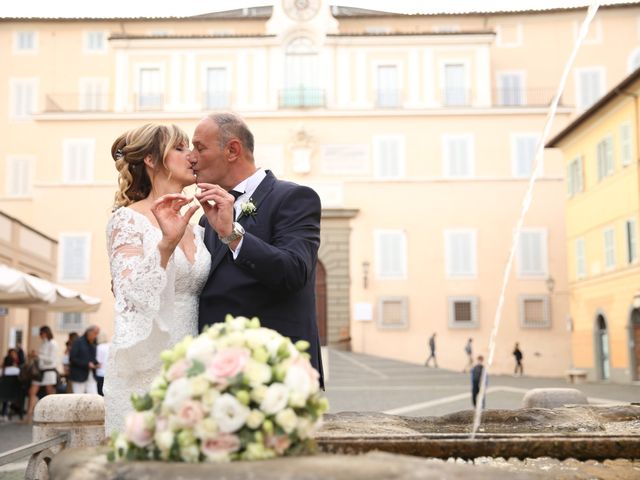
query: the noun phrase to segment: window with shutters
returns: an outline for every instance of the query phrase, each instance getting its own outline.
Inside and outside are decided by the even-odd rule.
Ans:
[[[629,264],[637,262],[638,258],[637,231],[637,222],[635,218],[626,221],[625,224],[626,241],[627,251],[627,261]]]
[[[478,326],[478,298],[474,296],[453,296],[448,298],[448,325],[452,328],[474,328]]]
[[[470,178],[474,176],[475,170],[474,136],[469,134],[459,135],[443,135],[442,141],[443,161],[443,173],[445,177],[452,178]]]
[[[70,139],[63,141],[63,183],[75,184],[88,183],[93,181],[94,177],[94,172],[95,140],[91,139]]]
[[[79,89],[80,94],[79,101],[79,109],[82,111],[103,111],[107,110],[108,90],[108,79],[104,78],[80,78]]]
[[[517,267],[517,272],[519,277],[527,277],[546,278],[548,274],[547,245],[547,231],[544,229],[523,229],[520,234],[520,238],[518,244]]]
[[[584,110],[588,108],[601,98],[604,93],[605,82],[604,81],[604,67],[601,68],[577,69],[576,74],[576,105],[579,110]]]
[[[230,95],[228,68],[224,67],[208,67],[206,70],[206,80],[205,103],[207,109],[212,109],[225,108],[229,106],[229,93]]]
[[[139,77],[137,105],[139,109],[148,110],[160,110],[163,106],[163,90],[162,73],[160,67],[143,67],[139,69],[138,77]]]
[[[86,329],[85,322],[85,314],[78,312],[65,312],[58,314],[58,330],[65,332],[77,332],[81,334]]]
[[[622,166],[626,166],[631,164],[633,159],[631,126],[628,122],[620,126],[620,159]]]
[[[446,106],[465,106],[469,104],[469,99],[470,95],[467,77],[467,69],[465,63],[446,63],[443,67],[443,93],[442,97]]]
[[[551,318],[549,308],[548,296],[544,295],[524,295],[519,297],[519,305],[520,323],[523,328],[549,328],[551,325]]]
[[[89,233],[82,233],[80,234],[61,234],[59,240],[59,269],[60,281],[69,282],[84,282],[89,280],[90,241],[91,237]]]
[[[533,169],[537,144],[538,142],[538,136],[534,134],[513,134],[511,138],[512,140],[512,172],[514,177],[519,178],[527,178],[531,176]]]
[[[598,181],[600,181],[608,176],[611,176],[614,172],[613,142],[612,137],[608,136],[599,142],[596,147],[597,151],[596,152],[597,165]]]
[[[24,78],[22,79],[10,79],[11,118],[17,120],[24,120],[29,119],[36,109],[37,91],[37,80],[33,78]]]
[[[505,72],[498,74],[498,98],[500,106],[517,106],[526,104],[524,85],[524,73],[520,72]]]
[[[6,163],[6,195],[10,197],[27,197],[32,195],[32,189],[33,170],[35,163],[33,156],[8,156]]]
[[[382,329],[403,329],[409,327],[408,314],[408,301],[407,297],[398,296],[396,297],[389,296],[380,298],[378,302],[378,326]]]
[[[569,196],[573,196],[578,193],[582,192],[584,188],[583,161],[583,157],[580,156],[575,158],[568,164],[567,169],[567,188]]]
[[[105,53],[107,50],[107,32],[101,31],[88,31],[84,33],[84,53]]]
[[[575,240],[575,266],[576,278],[580,279],[586,277],[586,259],[585,240],[582,238],[580,238]]]
[[[373,137],[374,177],[382,179],[392,179],[403,178],[405,175],[405,138],[401,135],[385,135]]]
[[[608,228],[603,231],[604,251],[604,258],[605,268],[609,270],[615,268],[616,264],[615,239],[615,228]]]
[[[34,31],[14,31],[13,51],[20,54],[25,53],[36,53],[38,48],[38,33]]]
[[[379,230],[374,233],[375,238],[376,272],[378,278],[383,279],[406,279],[406,235],[404,231],[398,230]]]
[[[445,251],[446,273],[449,278],[471,278],[475,277],[477,273],[476,260],[476,231],[469,229],[458,229],[454,230],[447,230],[444,232],[445,238]]]
[[[377,90],[376,101],[376,105],[383,108],[396,107],[400,106],[400,91],[399,70],[398,65],[378,65],[376,69]]]

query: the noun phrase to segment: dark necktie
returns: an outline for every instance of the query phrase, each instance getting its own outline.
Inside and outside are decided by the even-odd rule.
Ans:
[[[244,194],[244,192],[236,191],[237,190],[233,190],[229,191],[229,193],[234,196],[234,204],[240,196]],[[233,219],[235,222],[236,217],[235,208],[234,206],[233,213]]]

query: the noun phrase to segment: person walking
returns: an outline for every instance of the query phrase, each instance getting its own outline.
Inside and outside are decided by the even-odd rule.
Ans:
[[[481,382],[484,370],[483,362],[484,358],[481,354],[477,358],[477,363],[471,370],[472,403],[474,407],[476,407],[478,394],[479,396]],[[485,406],[484,396],[482,402],[482,408],[486,407]],[[486,385],[486,379],[485,382]]]
[[[430,338],[428,343],[430,351],[430,354],[425,363],[425,366],[429,366],[429,363],[431,359],[433,359],[435,368],[438,368],[436,354],[436,333],[434,332]]]
[[[473,349],[472,345],[473,339],[469,338],[464,348],[464,350],[467,356],[467,363],[463,370],[463,373],[467,371],[468,369],[470,370],[473,366]]]
[[[73,393],[87,393],[98,394],[95,376],[95,369],[98,368],[99,364],[96,358],[96,339],[99,333],[99,327],[94,325],[87,328],[84,335],[72,343],[70,354],[70,379],[72,383],[72,389]]]
[[[522,351],[519,349],[519,345],[516,341],[513,353],[516,363],[514,373],[514,375],[517,375],[519,371],[520,376],[524,375],[523,374],[523,367],[522,363],[523,355]]]
[[[39,335],[42,341],[36,357],[31,360],[37,362],[40,373],[40,378],[31,378],[28,394],[28,405],[27,416],[23,423],[31,423],[35,406],[40,388],[44,385],[47,395],[55,393],[55,387],[57,383],[57,366],[59,361],[58,356],[58,348],[56,343],[53,339],[54,337],[50,327],[45,325],[40,328]]]

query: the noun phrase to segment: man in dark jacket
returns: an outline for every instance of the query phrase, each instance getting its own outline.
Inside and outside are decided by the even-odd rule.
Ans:
[[[70,370],[70,377],[73,393],[90,393],[97,394],[97,385],[95,377],[95,370],[99,365],[96,359],[96,340],[99,333],[99,327],[94,325],[87,328],[83,336],[77,339],[72,345],[69,358]]]

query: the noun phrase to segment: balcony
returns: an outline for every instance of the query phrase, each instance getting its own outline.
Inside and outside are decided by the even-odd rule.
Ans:
[[[279,91],[279,104],[280,108],[300,108],[321,107],[325,107],[325,90],[318,88],[301,86],[303,87],[289,87]]]
[[[519,88],[504,88],[500,87],[492,90],[493,105],[503,107],[546,107],[550,105],[556,92],[555,88],[531,88],[527,89]],[[561,96],[559,106],[566,106]]]
[[[441,96],[443,106],[452,107],[463,107],[470,106],[471,102],[471,90],[466,88],[449,87],[442,89]]]
[[[212,110],[229,108],[231,104],[230,98],[231,98],[230,92],[226,91],[213,91],[211,92],[205,92],[203,95],[203,99],[202,103],[204,110]]]
[[[141,111],[162,111],[164,107],[164,97],[163,93],[149,93],[135,94],[135,103],[134,103],[136,110]]]
[[[401,91],[397,89],[382,89],[376,91],[376,106],[379,108],[395,108],[401,106]]]

